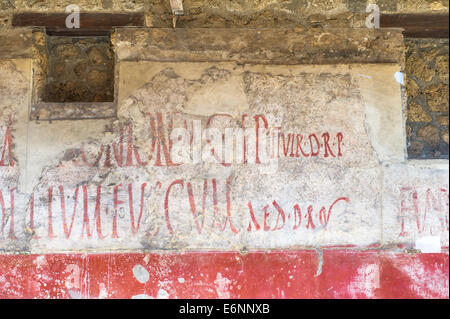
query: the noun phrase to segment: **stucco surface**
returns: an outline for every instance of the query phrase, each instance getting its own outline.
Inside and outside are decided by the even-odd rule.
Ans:
[[[372,44],[378,42],[376,33],[361,41],[358,37],[368,31],[356,31],[348,57],[325,53],[332,43],[318,41],[327,35],[339,40],[339,35],[313,31],[304,36],[312,42],[307,55],[294,57],[298,31],[265,30],[255,44],[250,38],[256,31],[241,32],[243,41],[233,47],[226,47],[226,33],[216,32],[216,41],[194,47],[193,38],[183,38],[169,29],[119,30],[114,41],[117,54],[117,118],[106,120],[50,121],[29,121],[32,93],[32,59],[4,59],[0,62],[1,158],[1,250],[8,252],[61,252],[226,250],[287,249],[350,246],[360,248],[401,245],[412,248],[425,233],[438,236],[442,246],[448,245],[448,237],[443,235],[448,217],[448,168],[424,163],[420,167],[406,160],[405,118],[399,74],[402,63],[401,35],[395,30],[380,31],[390,49],[389,56]],[[179,163],[171,152],[176,140],[169,140],[175,128],[186,128],[192,140],[191,146],[205,152],[191,153],[190,160],[208,154],[206,128],[218,128],[221,136],[226,128],[256,133],[257,125],[276,131],[268,148],[245,139],[246,157],[239,159],[235,153],[232,162]],[[422,187],[417,196],[426,198],[428,187],[435,193],[427,196],[432,205],[425,229],[414,230],[415,212],[408,206],[408,215],[402,223],[406,203],[405,187]],[[278,50],[265,50],[258,41],[283,34],[294,38]],[[193,30],[205,38],[213,39],[206,30]],[[263,162],[263,150],[273,159],[268,165]],[[230,146],[241,147],[245,140],[238,138]],[[220,151],[214,148],[216,158],[222,156],[229,144]],[[345,43],[337,42],[337,50],[344,49]],[[174,42],[160,42],[158,36]],[[348,63],[351,56],[360,63]],[[194,135],[194,126],[203,131]],[[183,45],[192,51],[182,52]]]
[[[29,99],[30,60],[2,61],[2,73],[12,73],[14,77],[3,77],[2,108],[4,115],[12,113],[27,124],[14,124],[11,132],[15,165],[2,168],[2,188],[6,210],[2,247],[5,251],[24,250],[33,252],[122,250],[241,250],[351,245],[362,247],[378,244],[406,243],[412,245],[419,235],[411,231],[407,237],[398,237],[401,227],[398,211],[402,204],[398,193],[402,187],[417,185],[449,189],[443,181],[449,173],[445,168],[422,168],[406,164],[402,144],[404,140],[400,87],[394,76],[398,69],[395,65],[322,65],[318,66],[240,65],[235,63],[149,62],[121,62],[120,70],[118,120],[35,122],[26,122],[24,113]],[[280,154],[275,168],[253,163],[238,163],[228,166],[217,163],[170,165],[161,139],[155,139],[155,126],[164,125],[156,136],[168,138],[171,128],[190,127],[193,120],[200,120],[202,129],[209,127],[254,128],[257,114],[262,127],[264,118],[271,127],[280,127]],[[448,193],[442,192],[447,198],[447,206],[442,208],[442,217],[427,220],[430,226],[443,233],[442,218],[448,217]],[[14,188],[14,226],[11,234],[10,191]],[[441,235],[442,245],[448,245],[448,238]],[[323,133],[331,136],[326,147]],[[299,145],[297,139],[300,133],[305,138]],[[408,216],[409,226],[414,221]],[[317,156],[310,155],[319,149]]]

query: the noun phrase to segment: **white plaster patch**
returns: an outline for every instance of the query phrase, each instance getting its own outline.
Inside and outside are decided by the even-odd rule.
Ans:
[[[401,83],[399,84],[404,85],[404,77],[402,72],[395,72],[394,77],[398,83]]]
[[[357,275],[354,279],[349,286],[349,291],[353,296],[353,298],[359,298],[360,294],[362,294],[368,298],[375,298],[375,290],[380,287],[380,276],[379,265],[375,264],[369,264],[358,268]]]
[[[65,286],[69,289],[80,289],[80,269],[78,265],[72,264],[66,266],[65,271],[65,272],[69,274],[66,279]]]
[[[448,273],[443,272],[431,271],[426,269],[424,263],[419,262],[404,264],[406,263],[399,263],[395,265],[402,273],[407,274],[410,279],[410,289],[417,293],[417,294],[425,299],[438,298],[442,296],[448,295],[449,287]]]
[[[104,299],[108,298],[108,293],[106,287],[104,283],[100,283],[99,286],[99,299]]]
[[[81,295],[78,291],[72,290],[68,290],[68,292],[71,298],[74,299],[82,299]]]
[[[38,267],[36,268],[40,268],[46,265],[47,264],[45,258],[45,256],[41,256],[43,255],[36,257],[34,261],[32,262]]]
[[[421,251],[421,253],[440,253],[441,251],[441,242],[440,237],[436,236],[424,236],[426,237],[417,238],[415,244],[415,248]]]
[[[231,283],[231,282],[228,278],[224,277],[223,277],[221,273],[217,273],[216,281],[215,279],[214,283],[216,286],[216,290],[219,299],[228,299],[230,298],[230,294],[229,287]]]
[[[138,264],[133,267],[133,274],[136,279],[141,283],[143,284],[147,282],[148,282],[150,276],[148,271],[141,265]]]
[[[157,296],[157,299],[169,299],[169,297],[170,297],[168,292],[163,289],[159,289]]]

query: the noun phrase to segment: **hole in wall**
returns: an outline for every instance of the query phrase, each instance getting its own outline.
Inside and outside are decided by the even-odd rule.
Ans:
[[[33,39],[35,54],[33,61],[33,94],[29,120],[102,119],[116,117],[115,80],[115,55],[111,40],[111,35],[116,27],[135,26],[144,26],[144,13],[105,14],[101,13],[80,13],[80,28],[66,28],[66,13],[40,13],[26,12],[13,15],[12,27],[33,27]]]
[[[114,102],[114,54],[109,36],[70,37],[68,36],[46,36],[48,61],[43,100],[45,102]]]

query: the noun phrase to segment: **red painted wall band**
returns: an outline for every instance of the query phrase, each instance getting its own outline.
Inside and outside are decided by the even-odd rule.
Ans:
[[[321,257],[316,251],[299,251],[254,252],[243,255],[232,252],[197,252],[157,254],[126,253],[106,254],[58,254],[36,255],[0,255],[0,298],[181,298],[390,298],[449,298],[449,252],[437,254],[401,254],[376,251],[324,250]]]

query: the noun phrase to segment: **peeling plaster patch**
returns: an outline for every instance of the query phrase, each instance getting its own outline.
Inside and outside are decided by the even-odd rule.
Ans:
[[[82,299],[81,294],[79,292],[72,290],[68,290],[68,292],[71,298],[74,299]]]
[[[354,280],[349,286],[349,291],[353,298],[361,298],[360,293],[363,292],[365,298],[375,298],[375,290],[380,288],[380,272],[379,265],[375,264],[369,264],[358,268],[357,275]]]
[[[157,296],[157,299],[169,299],[169,293],[163,289],[159,289]]]
[[[409,288],[423,298],[427,299],[432,298],[438,298],[439,296],[443,296],[448,295],[449,285],[448,274],[430,271],[421,261],[417,263],[401,264],[397,265],[401,272],[409,275],[407,276],[411,278]]]
[[[24,192],[31,192],[34,186],[38,184],[45,175],[51,173],[49,169],[59,166],[64,154],[66,150],[73,148],[75,149],[80,147],[82,143],[92,140],[92,137],[101,137],[101,142],[107,141],[107,137],[104,131],[106,126],[110,124],[111,120],[84,120],[80,121],[59,121],[50,123],[41,121],[38,125],[36,122],[30,122],[28,126],[29,132],[29,136],[26,172],[27,170],[27,178],[26,182],[22,176],[19,185],[25,185]]]
[[[319,262],[318,268],[316,273],[314,277],[317,277],[321,275],[323,266],[323,250],[316,250],[318,254]]]
[[[399,84],[404,85],[404,77],[402,72],[395,72],[394,77],[398,83],[401,83]]]
[[[133,273],[135,277],[139,282],[143,284],[149,281],[149,274],[148,272],[143,266],[139,265],[135,265],[133,268]]]
[[[99,288],[99,299],[104,299],[108,298],[108,293],[106,287],[104,283],[100,283]]]
[[[221,273],[217,273],[216,281],[215,279],[214,283],[216,286],[216,290],[219,299],[229,299],[230,297],[229,284],[230,286],[231,282],[228,278],[224,277],[223,278]]]
[[[187,102],[185,108],[185,112],[191,114],[207,116],[220,112],[222,113],[231,114],[236,117],[248,109],[248,103],[244,91],[244,84],[240,77],[234,77],[232,80],[228,79],[221,80],[214,83],[209,83],[199,88],[192,88],[187,91]]]
[[[38,268],[45,266],[46,264],[45,256],[41,256],[43,255],[36,257],[36,258],[33,262],[37,267]]]
[[[77,265],[73,264],[69,265],[67,265],[64,271],[69,273],[69,274],[66,279],[65,285],[68,289],[72,289],[72,288],[76,289],[80,289],[80,269]]]
[[[178,282],[182,284],[183,283],[185,283],[185,279],[181,277],[179,279],[178,277]]]

